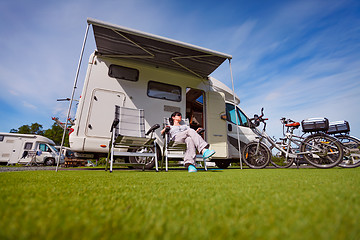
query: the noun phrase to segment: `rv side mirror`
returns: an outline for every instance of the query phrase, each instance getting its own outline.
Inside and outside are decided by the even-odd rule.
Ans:
[[[226,121],[227,119],[226,114],[221,114],[220,117],[221,119]]]

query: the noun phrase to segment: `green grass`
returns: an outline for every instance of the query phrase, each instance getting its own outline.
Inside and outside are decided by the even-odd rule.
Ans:
[[[115,171],[111,174],[103,171],[37,171],[0,173],[0,239],[360,239],[360,169],[265,169],[261,170],[237,169],[192,173],[177,170],[169,172]]]

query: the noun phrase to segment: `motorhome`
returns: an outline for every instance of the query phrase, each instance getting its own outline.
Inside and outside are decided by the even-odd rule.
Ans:
[[[87,157],[91,154],[98,156],[106,154],[109,150],[110,128],[114,118],[115,106],[144,109],[146,130],[155,124],[163,124],[165,118],[170,116],[176,110],[188,119],[192,128],[202,127],[206,130],[204,138],[216,152],[213,159],[219,167],[228,167],[231,161],[239,161],[239,156],[237,135],[239,131],[241,146],[255,139],[255,135],[249,126],[249,120],[246,114],[237,106],[240,102],[239,97],[233,94],[232,90],[223,83],[209,76],[219,66],[227,59],[231,59],[230,55],[225,54],[188,44],[92,19],[88,19],[88,24],[92,25],[97,49],[89,58],[86,75],[74,122],[70,132],[70,146],[72,150]],[[160,153],[163,142],[159,129],[156,133]]]
[[[55,163],[58,158],[59,154],[56,148],[54,147],[55,143],[51,140],[43,136],[30,134],[6,133],[0,133],[0,163],[11,165],[12,164],[26,164],[32,161],[34,164],[55,165]],[[60,158],[60,163],[63,163],[64,159]]]

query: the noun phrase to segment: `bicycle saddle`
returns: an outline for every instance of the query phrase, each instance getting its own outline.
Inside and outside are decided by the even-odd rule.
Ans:
[[[293,127],[297,128],[301,125],[300,124],[299,122],[292,122],[294,123],[289,123],[284,126],[289,127]]]

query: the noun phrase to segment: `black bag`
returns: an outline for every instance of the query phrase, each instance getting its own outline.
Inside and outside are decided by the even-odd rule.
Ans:
[[[329,122],[327,118],[309,118],[311,119],[306,119],[301,122],[303,132],[317,132],[321,131],[325,132],[328,130],[329,126]]]
[[[346,133],[350,132],[350,127],[348,122],[344,120],[345,121],[340,121],[332,122],[329,124],[329,128],[327,132],[329,134]]]

